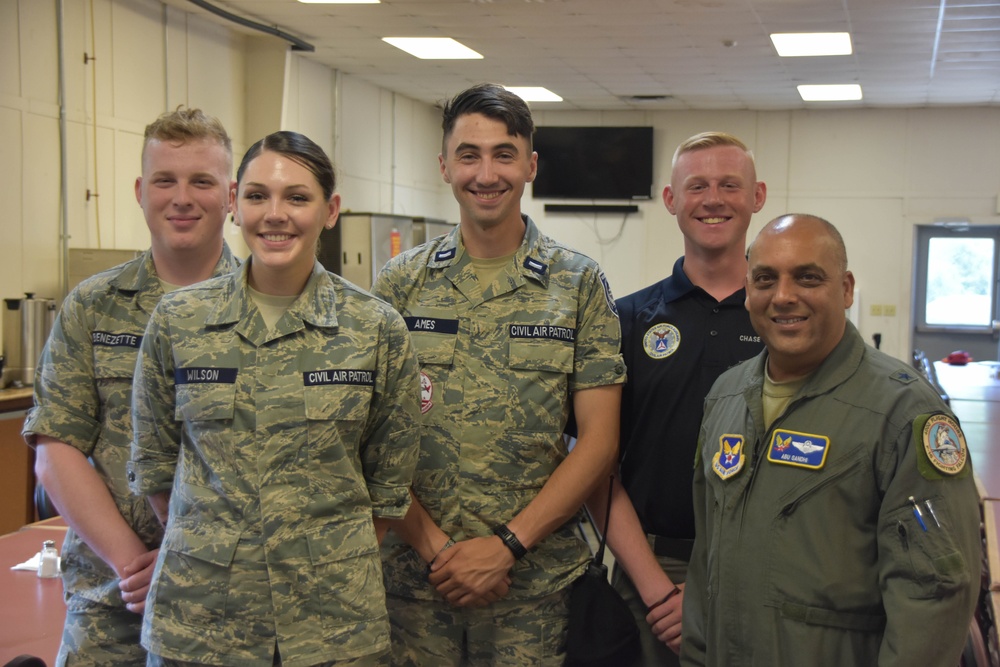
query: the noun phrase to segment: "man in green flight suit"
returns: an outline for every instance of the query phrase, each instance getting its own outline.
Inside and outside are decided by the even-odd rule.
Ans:
[[[683,608],[682,665],[756,665],[829,667],[844,665],[949,667],[958,663],[977,596],[981,556],[978,501],[965,439],[957,421],[935,391],[908,366],[866,345],[844,312],[853,302],[854,281],[841,235],[828,221],[809,215],[781,216],[766,225],[750,248],[745,300],[753,326],[767,346],[764,352],[721,375],[707,396],[694,482],[696,537]]]

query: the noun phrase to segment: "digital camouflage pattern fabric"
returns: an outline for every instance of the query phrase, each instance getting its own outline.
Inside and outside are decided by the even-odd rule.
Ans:
[[[306,289],[269,332],[247,292],[247,263],[243,271],[165,296],[151,319],[136,372],[132,491],[144,495],[172,490],[169,521],[148,602],[142,641],[150,652],[170,659],[214,664],[271,665],[276,644],[285,667],[298,667],[378,653],[388,648],[389,633],[377,540],[371,517],[402,518],[410,504],[408,490],[417,454],[418,387],[416,362],[403,319],[387,305],[316,264]]]
[[[440,528],[457,540],[490,535],[493,526],[509,521],[533,499],[568,453],[563,437],[574,391],[623,382],[626,372],[619,353],[620,330],[613,299],[596,262],[542,235],[527,216],[524,241],[509,265],[482,289],[461,240],[460,229],[396,257],[380,272],[373,290],[402,313],[410,329],[421,367],[421,449],[412,489]],[[571,519],[536,546],[511,569],[512,585],[506,599],[538,598],[568,587],[583,570],[591,554]],[[417,553],[390,532],[383,549],[388,592],[416,599],[441,599],[426,578],[426,565]]]
[[[34,388],[34,407],[28,414],[22,431],[27,443],[34,446],[36,435],[47,435],[69,444],[88,456],[112,495],[121,514],[148,547],[158,547],[163,533],[145,498],[136,498],[129,492],[126,471],[132,433],[131,410],[132,381],[138,351],[149,317],[163,293],[149,250],[137,258],[89,278],[76,287],[64,300],[38,365]],[[72,531],[68,531],[61,554],[64,586],[72,622],[67,624],[64,639],[80,660],[92,659],[98,664],[124,665],[124,659],[118,652],[106,657],[103,649],[91,646],[86,636],[91,633],[100,644],[103,636],[115,638],[130,634],[119,625],[126,624],[131,628],[133,642],[137,642],[142,617],[133,613],[116,614],[112,610],[125,610],[115,572]],[[235,270],[239,264],[226,245],[214,271],[217,276]],[[93,612],[94,619],[81,618]]]

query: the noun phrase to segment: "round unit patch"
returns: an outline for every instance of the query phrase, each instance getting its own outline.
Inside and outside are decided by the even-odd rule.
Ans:
[[[422,414],[427,413],[433,406],[432,398],[433,394],[433,386],[430,378],[425,372],[421,371],[420,374],[420,379],[421,401],[420,408]]]
[[[930,462],[937,470],[944,474],[953,475],[957,474],[964,469],[968,456],[968,450],[964,435],[955,420],[945,414],[934,414],[929,417],[923,427],[923,446]]]
[[[680,341],[680,333],[676,327],[667,323],[659,323],[652,326],[645,334],[643,340],[643,347],[647,355],[653,359],[662,359],[671,355],[678,349]]]

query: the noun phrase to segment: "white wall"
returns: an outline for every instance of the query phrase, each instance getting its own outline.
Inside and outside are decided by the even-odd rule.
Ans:
[[[333,154],[345,209],[457,220],[457,207],[439,175],[440,121],[437,109],[312,62],[272,37],[249,36],[153,0],[95,0],[92,21],[88,1],[65,0],[66,94],[70,247],[145,248],[149,236],[133,194],[144,126],[160,113],[183,103],[217,114],[233,136],[237,161],[248,145],[277,128],[304,132]],[[768,202],[751,227],[751,236],[771,218],[789,211],[814,213],[830,219],[844,233],[861,300],[860,327],[865,336],[883,333],[883,349],[901,358],[908,357],[913,227],[947,215],[968,218],[977,224],[1000,224],[996,200],[1000,185],[1000,111],[997,107],[826,111],[559,112],[538,103],[534,109],[538,125],[652,125],[655,129],[656,192],[668,181],[671,154],[678,143],[696,132],[717,128],[739,135],[756,151],[759,176],[768,183]],[[55,1],[3,0],[0,5],[0,192],[7,207],[0,223],[6,247],[0,267],[0,297],[15,297],[26,291],[59,297],[60,269],[58,44]],[[640,213],[628,216],[544,214],[543,203],[525,196],[524,208],[547,232],[601,261],[617,296],[627,294],[665,276],[682,249],[680,234],[658,198],[640,204]],[[869,304],[896,305],[896,317],[871,317]],[[243,244],[231,226],[226,237],[239,253]],[[85,66],[80,55],[86,52],[98,58]],[[101,196],[87,201],[88,188]]]
[[[826,218],[839,227],[847,243],[850,266],[856,276],[860,305],[860,329],[870,343],[872,333],[882,333],[882,349],[904,360],[909,356],[914,226],[948,216],[971,219],[974,224],[998,224],[997,199],[1000,189],[1000,108],[975,108],[764,112],[662,112],[585,114],[535,110],[538,125],[653,125],[656,191],[668,183],[670,159],[678,143],[701,130],[724,130],[740,136],[755,152],[759,178],[768,183],[768,201],[751,226],[751,239],[768,220],[787,212],[812,213]],[[577,247],[602,262],[616,295],[625,295],[667,275],[683,246],[675,222],[658,199],[640,204],[640,212],[627,218],[620,241],[603,246],[598,238],[613,237],[621,225],[621,216],[543,214],[543,202],[526,198],[525,207],[550,235]],[[870,316],[871,304],[896,305],[896,317]]]

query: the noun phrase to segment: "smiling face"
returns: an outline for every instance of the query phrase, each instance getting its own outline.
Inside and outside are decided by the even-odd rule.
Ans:
[[[278,295],[295,295],[302,291],[313,269],[318,240],[323,228],[333,228],[339,214],[340,196],[334,193],[328,201],[314,174],[299,162],[281,153],[264,150],[245,167],[237,187],[233,191],[233,202],[237,222],[252,256],[249,279],[252,287],[263,293]]]
[[[505,122],[477,113],[471,113],[458,117],[445,142],[445,152],[438,157],[443,180],[450,184],[460,207],[462,223],[476,225],[483,230],[506,224],[521,227],[520,202],[527,182],[533,181],[537,167],[537,157],[526,138],[509,135]]]
[[[854,277],[846,268],[846,256],[842,247],[822,222],[807,216],[785,216],[767,224],[750,248],[746,293],[746,305],[753,326],[767,346],[769,375],[777,382],[807,376],[820,365],[842,339],[846,324],[845,310],[853,304]]]
[[[756,181],[754,164],[747,152],[736,146],[720,145],[685,152],[678,156],[672,172],[671,183],[664,189],[663,198],[667,209],[676,216],[681,231],[685,238],[685,252],[721,252],[737,249],[742,254],[751,216],[763,207],[766,197],[765,183]]]
[[[217,140],[207,138],[180,142],[151,139],[145,146],[142,158],[142,175],[135,181],[135,196],[142,209],[151,235],[154,259],[173,259],[189,253],[203,253],[207,256],[218,256],[222,247],[222,230],[229,207],[231,156]]]

